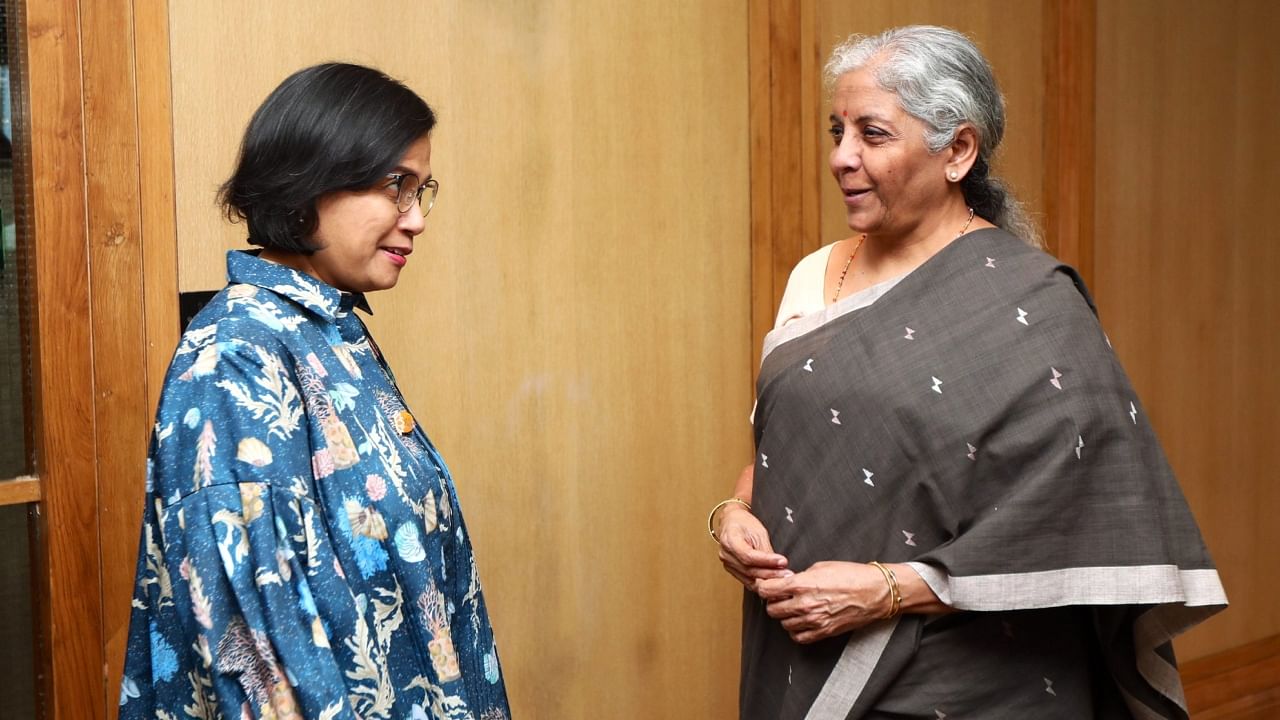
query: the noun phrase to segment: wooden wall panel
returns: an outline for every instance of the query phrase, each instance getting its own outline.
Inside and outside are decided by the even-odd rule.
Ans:
[[[138,144],[140,219],[142,230],[146,335],[146,379],[148,415],[154,415],[165,373],[179,338],[179,315],[177,302],[177,251],[174,198],[175,187],[169,33],[167,3],[142,1],[134,4],[132,10],[133,25],[127,31],[134,41],[134,65],[138,136],[147,140]]]
[[[997,0],[870,0],[854,3],[841,0],[822,0],[818,9],[819,71],[833,47],[852,33],[871,35],[892,27],[913,24],[945,25],[966,33],[975,41],[991,63],[1008,105],[1005,137],[995,163],[994,174],[1004,177],[1038,220],[1043,213],[1042,188],[1044,120],[1044,77],[1042,65],[1042,1],[1004,2]],[[820,144],[822,179],[821,205],[822,219],[822,245],[850,236],[840,193],[826,168],[830,142]],[[829,113],[825,88],[809,121],[822,128]]]
[[[114,714],[127,636],[141,508],[139,501],[144,488],[145,452],[152,419],[146,391],[147,341],[144,314],[143,238],[139,194],[140,181],[139,148],[132,34],[132,9],[128,0],[84,4],[81,9],[83,66],[87,205],[94,368],[95,456],[97,468],[98,542],[100,546],[102,639],[106,677],[99,677],[102,707]]]
[[[167,38],[153,30],[164,6],[149,2],[135,18],[131,0],[114,0],[83,4],[68,2],[30,4],[28,11],[29,121],[31,130],[36,306],[33,409],[40,494],[36,569],[42,594],[43,690],[50,719],[114,717],[127,627],[145,471],[146,440],[152,423],[157,357],[170,355],[176,339],[176,268],[174,256]],[[142,51],[135,53],[135,21],[142,30]]]
[[[812,108],[817,105],[821,86],[817,64],[815,0],[782,3],[769,0],[753,0],[748,4],[750,33],[749,46],[750,85],[752,298],[752,366],[757,368],[764,335],[772,328],[789,275],[797,260],[820,246],[819,218],[820,127],[811,120]]]
[[[1043,38],[1045,75],[1042,188],[1044,209],[1042,226],[1046,250],[1077,269],[1088,287],[1092,287],[1093,279],[1095,141],[1096,29],[1097,17],[1096,0],[1048,0],[1045,5]]]
[[[1096,294],[1105,325],[1146,406],[1218,564],[1232,607],[1187,636],[1179,649],[1189,659],[1280,633],[1280,582],[1273,551],[1280,542],[1279,444],[1274,438],[1280,419],[1280,327],[1274,316],[1280,300],[1274,269],[1280,265],[1280,233],[1274,219],[1274,190],[1280,186],[1280,154],[1275,117],[1280,104],[1280,49],[1273,40],[1280,23],[1280,5],[1264,0],[1235,0],[1206,4],[1182,0],[1133,1],[1098,5]]]
[[[736,2],[585,4],[562,0],[539,3],[354,4],[331,0],[311,4],[304,34],[291,7],[243,1],[170,6],[174,77],[179,259],[183,289],[220,287],[224,248],[242,247],[243,228],[223,224],[213,206],[214,190],[231,168],[241,132],[253,108],[289,71],[338,57],[377,65],[415,88],[437,108],[442,119],[433,141],[433,170],[442,182],[440,198],[397,289],[375,296],[372,326],[413,405],[454,469],[490,602],[516,715],[523,718],[733,717],[736,697],[740,591],[721,569],[704,528],[706,510],[729,491],[737,471],[750,457],[748,126],[746,6]]]
[[[37,544],[33,569],[39,589],[38,619],[42,628],[40,692],[51,718],[99,718],[105,715],[102,690],[103,657],[100,607],[95,466],[93,373],[90,324],[89,243],[85,221],[86,202],[79,19],[75,0],[30,3],[26,9],[29,92],[27,118],[31,141],[33,262],[36,317],[32,357],[36,460],[44,500],[37,511]]]

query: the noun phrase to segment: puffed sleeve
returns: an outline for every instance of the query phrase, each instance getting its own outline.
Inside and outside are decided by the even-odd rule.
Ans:
[[[355,719],[346,690],[344,648],[330,647],[327,629],[316,607],[317,592],[338,606],[351,605],[350,592],[335,571],[334,551],[317,521],[307,419],[291,358],[269,335],[258,341],[238,339],[209,342],[186,367],[176,361],[167,381],[149,462],[149,500],[142,532],[139,569],[121,699],[120,718],[234,718],[249,717]]]

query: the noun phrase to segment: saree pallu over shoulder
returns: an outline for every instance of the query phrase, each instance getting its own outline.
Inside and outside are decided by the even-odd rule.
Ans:
[[[910,562],[944,603],[958,610],[996,613],[1077,606],[1086,608],[1101,659],[1133,716],[1141,718],[1186,717],[1170,638],[1226,606],[1226,598],[1212,561],[1143,410],[1096,318],[1091,300],[1075,271],[1001,230],[977,230],[951,243],[869,307],[850,311],[840,303],[774,331],[767,337],[757,391],[754,509],[794,570],[825,560]],[[855,718],[865,715],[910,662],[926,625],[922,616],[908,616],[810,646],[795,645],[749,593],[744,614],[742,717]]]

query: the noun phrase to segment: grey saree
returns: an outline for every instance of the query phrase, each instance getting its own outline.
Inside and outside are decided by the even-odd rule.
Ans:
[[[855,310],[843,301],[775,330],[766,339],[757,393],[754,510],[797,572],[822,560],[910,562],[943,601],[960,612],[938,617],[906,615],[811,645],[796,645],[749,591],[744,601],[741,718],[1168,718],[1186,717],[1170,639],[1225,606],[1226,594],[1143,410],[1096,319],[1091,301],[1074,271],[1001,230],[987,229],[958,238],[870,306]]]

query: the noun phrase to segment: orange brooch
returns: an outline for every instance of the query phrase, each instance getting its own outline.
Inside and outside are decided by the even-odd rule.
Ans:
[[[396,430],[403,435],[408,435],[414,430],[415,422],[413,416],[406,410],[402,410],[394,414],[393,419],[393,423]]]

